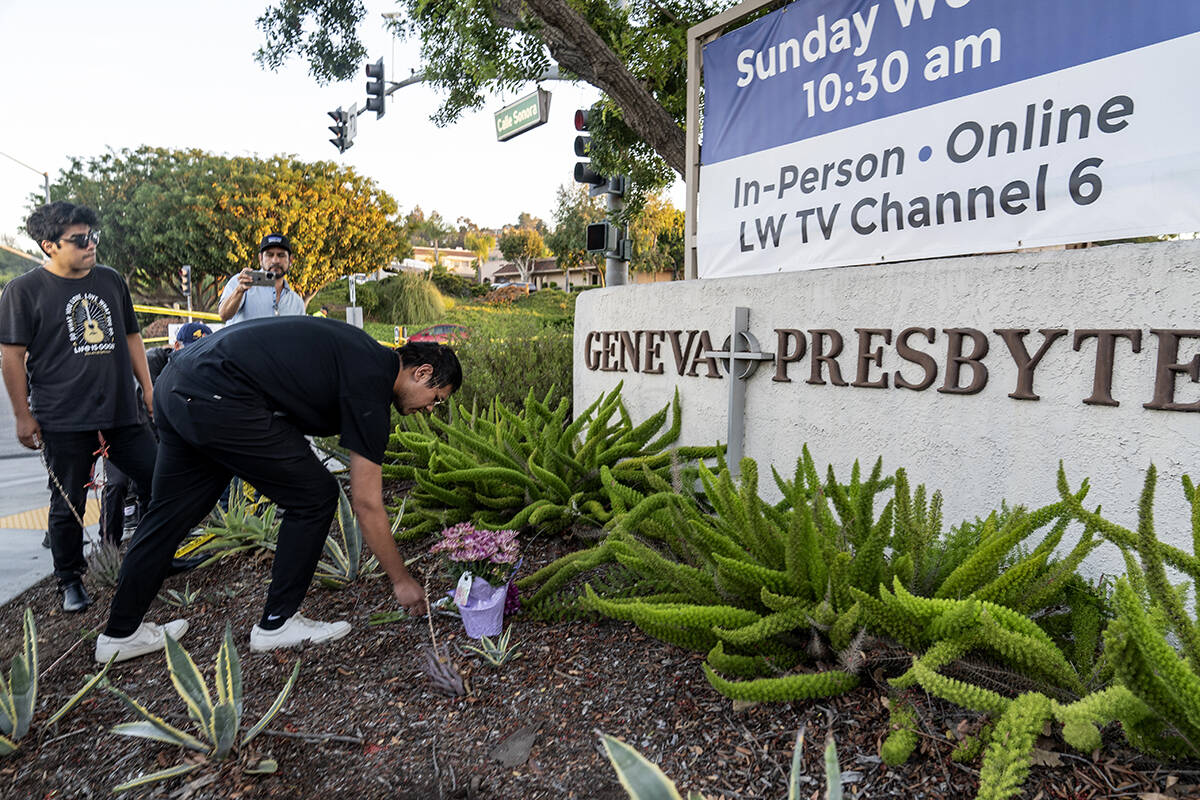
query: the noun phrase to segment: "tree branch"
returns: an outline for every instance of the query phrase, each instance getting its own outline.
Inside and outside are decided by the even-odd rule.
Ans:
[[[537,33],[545,42],[555,60],[564,68],[605,92],[624,111],[624,123],[655,150],[670,167],[682,175],[686,167],[686,133],[646,87],[641,84],[583,17],[562,0],[524,0],[524,7],[545,26]],[[515,0],[502,0],[503,18],[508,19],[512,14]],[[498,18],[499,24],[510,27]]]

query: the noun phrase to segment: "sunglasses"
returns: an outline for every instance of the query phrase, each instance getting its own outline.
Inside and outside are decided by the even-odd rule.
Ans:
[[[84,234],[77,234],[67,237],[61,237],[58,241],[66,241],[71,243],[76,247],[82,250],[87,248],[89,244],[98,244],[100,237],[100,230],[90,229],[88,233]]]

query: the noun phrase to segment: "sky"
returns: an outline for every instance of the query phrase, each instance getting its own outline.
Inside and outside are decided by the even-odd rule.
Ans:
[[[552,92],[549,123],[503,143],[496,142],[493,113],[534,90],[532,85],[510,95],[491,97],[484,108],[443,129],[428,120],[440,105],[439,96],[423,83],[403,88],[389,96],[385,116],[361,115],[354,147],[340,155],[330,142],[328,110],[365,102],[366,75],[322,87],[308,73],[306,64],[294,59],[276,73],[262,68],[252,56],[264,39],[255,22],[269,0],[210,0],[200,4],[173,0],[113,0],[100,4],[78,0],[0,0],[0,154],[0,202],[0,234],[16,235],[18,247],[34,247],[23,231],[29,193],[42,192],[42,171],[54,178],[73,158],[144,145],[172,148],[199,148],[226,156],[292,154],[304,160],[335,160],[373,179],[396,199],[403,213],[418,205],[452,223],[464,215],[483,228],[515,223],[522,210],[551,221],[557,186],[573,183],[573,110],[590,105],[599,94],[590,86],[551,81],[542,86]],[[416,42],[395,39],[384,30],[381,14],[396,7],[385,0],[366,0],[368,16],[361,30],[370,63],[383,56],[388,80],[400,80],[419,67]]]

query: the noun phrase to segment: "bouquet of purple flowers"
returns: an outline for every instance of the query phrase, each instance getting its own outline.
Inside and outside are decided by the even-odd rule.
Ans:
[[[519,558],[519,544],[515,530],[478,530],[471,523],[465,522],[443,529],[440,540],[429,551],[441,556],[452,580],[457,581],[464,572],[470,572],[472,576],[482,578],[494,586],[500,586],[508,581]]]

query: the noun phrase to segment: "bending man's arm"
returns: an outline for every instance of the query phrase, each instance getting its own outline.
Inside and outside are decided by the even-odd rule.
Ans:
[[[390,580],[395,597],[402,607],[411,614],[417,615],[427,613],[427,602],[423,588],[412,578],[392,537],[388,517],[382,500],[382,479],[381,466],[356,453],[351,452],[350,467],[350,477],[353,509],[362,531],[364,539]]]
[[[41,441],[41,433],[40,428],[30,409],[28,401],[28,387],[25,366],[27,348],[23,345],[7,344],[0,344],[0,369],[5,387],[11,402],[16,423],[17,437],[21,444],[30,449],[39,449]]]

